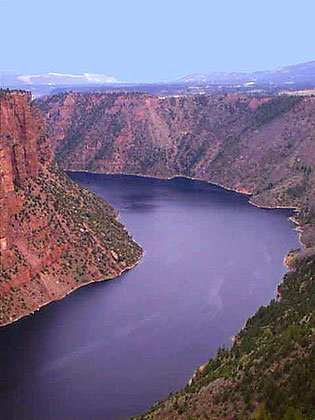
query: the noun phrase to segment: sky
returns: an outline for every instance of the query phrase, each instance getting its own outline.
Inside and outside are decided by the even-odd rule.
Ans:
[[[209,73],[215,71],[250,71],[271,69],[315,59],[315,0],[120,0],[0,0],[0,71],[10,71],[26,74],[49,72],[80,74],[85,72],[112,75],[123,81],[152,81],[171,80],[193,73]]]

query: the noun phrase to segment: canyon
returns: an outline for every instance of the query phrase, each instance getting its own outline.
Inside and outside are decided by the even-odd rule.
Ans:
[[[92,281],[116,277],[125,270],[135,265],[142,255],[142,248],[134,242],[122,224],[117,220],[118,214],[110,205],[91,193],[79,187],[60,171],[54,163],[48,139],[43,130],[43,122],[40,111],[31,105],[31,93],[0,91],[1,108],[0,115],[1,132],[0,153],[0,167],[1,171],[0,198],[1,226],[0,234],[1,254],[0,291],[0,325],[10,323],[52,301],[61,298],[73,290]]]
[[[61,298],[75,289],[93,281],[112,278],[137,264],[143,252],[119,221],[117,212],[105,201],[73,182],[61,170],[116,174],[140,175],[165,179],[180,176],[213,183],[248,195],[251,203],[259,207],[295,209],[294,219],[300,233],[301,249],[291,251],[285,260],[290,269],[278,289],[278,299],[259,309],[236,336],[230,349],[219,349],[217,356],[199,368],[187,386],[154,406],[140,418],[186,419],[197,418],[232,419],[238,417],[248,419],[254,411],[260,412],[259,420],[271,415],[278,419],[286,418],[286,410],[292,408],[297,417],[301,413],[309,420],[314,413],[314,365],[315,197],[315,98],[310,96],[243,94],[191,95],[159,97],[141,93],[80,93],[68,92],[31,101],[30,93],[1,91],[0,196],[1,224],[0,325],[8,324],[50,302]]]
[[[232,337],[255,310],[275,296],[277,284],[285,272],[283,257],[288,250],[299,246],[293,223],[285,220],[293,213],[289,210],[266,210],[251,206],[245,196],[202,182],[179,178],[164,180],[136,176],[91,174],[79,172],[70,174],[72,179],[105,199],[119,211],[120,219],[144,249],[144,255],[139,265],[114,280],[91,284],[48,306],[32,316],[0,330],[0,375],[3,385],[0,389],[0,403],[4,419],[87,420],[114,420],[128,418],[145,410],[161,398],[186,385],[198,364],[203,364],[224,343],[230,346]]]
[[[223,187],[250,194],[252,204],[264,207],[289,207],[297,209],[296,219],[301,226],[301,240],[309,249],[315,245],[315,173],[313,169],[315,160],[315,97],[275,96],[258,96],[238,94],[212,95],[190,95],[175,97],[157,97],[139,93],[112,94],[96,93],[83,94],[70,92],[34,101],[43,112],[49,137],[51,138],[57,161],[62,168],[67,170],[103,173],[119,173],[167,178],[177,176],[184,176],[217,184]]]
[[[295,214],[293,218],[298,227],[302,249],[291,250],[284,261],[291,268],[278,287],[278,300],[274,300],[266,307],[262,307],[246,323],[243,329],[236,335],[231,349],[220,348],[215,357],[199,367],[187,386],[156,404],[138,419],[223,419],[250,418],[265,419],[311,419],[314,415],[314,338],[315,224],[315,96],[257,95],[232,94],[212,95],[192,95],[157,97],[139,93],[95,93],[83,94],[70,92],[36,100],[36,103],[43,112],[57,161],[62,168],[71,171],[141,175],[160,178],[183,176],[212,183],[249,195],[251,204],[267,208],[295,208]]]

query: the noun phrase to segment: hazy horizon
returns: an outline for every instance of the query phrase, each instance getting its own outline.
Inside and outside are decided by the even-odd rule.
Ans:
[[[58,0],[48,5],[38,0],[0,0],[0,13],[3,18],[0,30],[0,35],[3,40],[1,71],[22,74],[58,73],[75,74],[91,73],[112,76],[120,81],[133,82],[156,82],[176,79],[190,74],[220,72],[248,72],[270,70],[314,60],[313,31],[312,17],[315,11],[315,6],[311,1],[302,0],[298,7],[293,7],[283,0],[279,0],[276,4],[269,0],[263,3],[246,0],[238,2],[196,0],[192,2],[175,0],[170,4],[165,0],[149,3],[142,0],[131,2],[120,0],[115,2],[95,0],[87,2],[70,0],[66,3]]]
[[[174,81],[181,78],[186,76],[193,75],[201,74],[201,72],[197,72],[188,74],[188,73],[177,76],[175,79],[153,80],[149,81],[135,80],[120,80],[116,79],[115,75],[111,74],[99,73],[90,73],[86,72],[80,73],[73,72],[73,73],[66,72],[64,73],[57,71],[38,72],[28,73],[22,73],[18,71],[7,70],[5,69],[0,69],[0,74],[15,75],[22,75],[24,74],[28,76],[38,76],[46,74],[60,76],[73,76],[78,77],[87,75],[92,76],[106,76],[111,77],[117,80],[110,82],[113,83],[156,83],[168,81]],[[236,73],[240,73],[249,74],[262,71],[270,71],[277,70],[282,68],[287,67],[314,62],[315,60],[310,60],[306,62],[293,63],[289,65],[285,66],[279,66],[276,68],[261,69],[257,69],[252,71],[245,71],[235,72]],[[232,73],[235,71],[227,70],[224,70],[216,72],[208,72],[202,73],[204,74],[217,73]],[[1,2],[6,0],[0,0]]]

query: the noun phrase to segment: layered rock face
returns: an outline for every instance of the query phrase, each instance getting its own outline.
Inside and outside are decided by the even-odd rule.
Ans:
[[[0,91],[0,212],[1,216],[0,233],[1,256],[0,275],[0,325],[11,322],[89,282],[104,279],[112,278],[136,264],[142,253],[141,247],[137,245],[127,233],[124,226],[117,221],[117,213],[109,204],[75,184],[54,165],[49,144],[43,130],[43,122],[39,110],[32,106],[30,94],[23,92],[12,92]]]
[[[35,141],[36,137],[35,130],[32,124],[32,118],[29,112],[25,108],[25,101],[30,102],[31,96],[28,93],[12,96],[10,106],[3,101],[1,104],[1,146],[1,156],[0,154],[2,175],[1,180],[1,192],[6,193],[14,190],[14,184],[23,185],[27,178],[33,176],[37,176],[38,166],[38,159],[36,151],[36,145]],[[8,95],[3,94],[4,99],[8,99]]]
[[[269,207],[297,207],[299,211],[298,218],[303,227],[302,241],[309,247],[315,246],[315,173],[314,169],[315,155],[315,97],[292,97],[288,96],[260,97],[238,94],[216,95],[191,95],[179,97],[155,97],[143,94],[66,93],[37,101],[38,106],[43,110],[59,164],[65,169],[107,173],[119,173],[167,177],[182,175],[216,183],[225,187],[252,194],[251,201],[257,205]]]

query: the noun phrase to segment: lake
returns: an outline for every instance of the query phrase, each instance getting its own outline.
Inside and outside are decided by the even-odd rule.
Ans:
[[[121,219],[135,239],[144,247],[145,255],[137,267],[114,280],[91,284],[76,291],[61,301],[52,303],[34,314],[0,330],[0,420],[109,420],[124,419],[144,411],[154,402],[185,385],[198,366],[214,355],[219,346],[231,344],[233,336],[260,305],[268,303],[275,295],[276,287],[285,271],[282,258],[292,248],[299,247],[298,237],[293,224],[286,219],[292,214],[290,210],[266,210],[251,206],[245,196],[208,184],[183,178],[163,180],[131,176],[72,173],[71,178],[103,197],[119,210]]]

